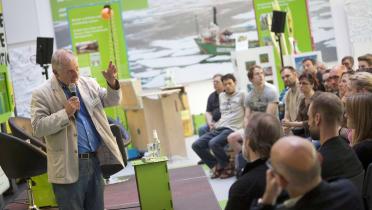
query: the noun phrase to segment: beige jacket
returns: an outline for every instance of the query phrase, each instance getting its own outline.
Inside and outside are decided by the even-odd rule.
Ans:
[[[64,108],[67,99],[63,90],[55,76],[54,76],[40,87],[33,91],[31,103],[31,120],[34,135],[38,137],[44,137],[46,141],[47,152],[48,180],[52,183],[65,184],[77,182],[79,174],[77,136],[77,129],[74,117],[69,118]],[[103,107],[116,105],[120,103],[121,94],[120,90],[114,90],[109,87],[107,89],[101,88],[95,80],[91,78],[80,77],[77,85],[81,96],[96,128],[102,139],[102,143],[97,152],[101,165],[108,164],[119,164],[123,166],[123,160],[115,139],[110,129]]]

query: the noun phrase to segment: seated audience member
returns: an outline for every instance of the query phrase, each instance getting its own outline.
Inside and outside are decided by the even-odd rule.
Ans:
[[[192,144],[192,148],[197,154],[207,165],[213,171],[211,178],[226,178],[234,175],[234,171],[229,164],[229,159],[224,149],[227,144],[227,136],[231,133],[243,127],[244,110],[244,100],[245,94],[236,90],[236,78],[231,74],[227,74],[222,77],[222,81],[224,86],[225,92],[222,92],[219,96],[221,118],[215,125],[215,129],[203,135]],[[214,153],[212,154],[210,150]]]
[[[309,135],[307,123],[308,118],[307,113],[309,106],[313,96],[315,95],[318,85],[318,83],[314,75],[308,72],[304,72],[299,78],[299,82],[300,90],[303,96],[301,99],[298,110],[297,116],[295,120],[296,121],[291,121],[283,120],[282,123],[284,127],[291,129],[294,135],[298,135],[304,137],[308,137]]]
[[[359,93],[363,93],[372,92],[372,74],[367,72],[357,72],[357,73],[351,76],[350,77],[350,82],[351,94]]]
[[[328,70],[325,70],[324,74],[322,75],[323,85],[325,89],[325,92],[331,92],[330,83],[329,85],[330,80],[329,79],[329,75],[330,69],[326,69]]]
[[[351,93],[350,76],[354,74],[354,71],[349,71],[342,74],[340,82],[339,83],[339,96],[344,105],[345,105],[346,99]],[[345,114],[342,117],[341,123],[341,127],[339,131],[339,135],[344,138],[348,140],[350,142],[353,140],[351,139],[352,133],[352,129],[347,127],[347,124]]]
[[[317,66],[316,64],[317,68],[317,71],[321,73],[323,75],[326,70],[327,70],[327,66],[323,63],[321,62],[317,62]]]
[[[321,179],[321,161],[316,151],[311,143],[306,140],[299,137],[292,136],[285,137],[277,141],[273,146],[271,152],[271,161],[267,163],[270,168],[266,174],[266,188],[263,197],[259,200],[258,209],[265,210],[277,209],[286,210],[364,210],[363,202],[360,194],[356,187],[348,180],[342,179],[329,183]],[[276,204],[276,200],[283,189],[287,191],[290,198],[281,204]]]
[[[210,94],[208,98],[206,111],[205,115],[206,119],[206,124],[198,128],[198,133],[199,137],[208,132],[212,129],[214,128],[216,122],[220,119],[221,115],[219,108],[219,94],[224,91],[224,88],[221,79],[222,75],[221,74],[217,74],[213,76],[213,86],[215,90],[215,91]]]
[[[368,93],[362,94],[353,95],[347,98],[346,102],[347,124],[349,128],[355,129],[353,138],[352,142],[353,148],[366,171],[370,163],[372,163],[372,101],[372,93]]]
[[[354,65],[354,58],[351,56],[346,56],[342,58],[341,64],[345,66],[346,67],[348,71],[354,71],[353,67]]]
[[[244,103],[245,107],[244,128],[248,121],[249,115],[254,112],[264,112],[272,114],[277,116],[278,104],[278,93],[276,89],[270,84],[266,83],[263,69],[259,66],[255,65],[250,67],[247,74],[248,78],[253,84],[253,89],[246,95]],[[229,144],[234,150],[234,155],[238,154],[241,150],[241,143],[243,139],[243,134],[244,132],[242,128],[241,130],[236,131],[228,136],[228,140]]]
[[[362,71],[366,69],[371,68],[372,68],[372,56],[367,54],[366,55],[360,56],[358,58],[358,67],[359,69],[357,70]]]
[[[252,162],[247,163],[245,167],[242,175],[231,187],[229,191],[229,198],[225,210],[241,210],[250,208],[252,200],[262,197],[265,187],[265,176],[267,168],[265,163],[269,157],[271,147],[283,134],[280,122],[275,116],[265,113],[255,112],[249,118],[248,124],[245,130],[245,139],[243,147],[243,156]]]
[[[289,66],[285,66],[281,71],[281,76],[284,83],[289,89],[285,97],[285,111],[284,120],[282,121],[287,121],[291,122],[296,120],[298,113],[300,103],[303,97],[303,95],[300,90],[299,85],[299,80],[298,80],[296,71],[293,67]],[[289,130],[287,127],[283,127],[284,129],[285,134],[289,134]]]
[[[302,64],[304,71],[303,73],[307,72],[313,74],[314,76],[318,81],[319,85],[318,90],[323,91],[325,91],[323,84],[322,72],[320,71],[318,71],[315,60],[314,60],[310,58],[305,58],[302,62]]]
[[[347,70],[346,67],[342,65],[335,65],[330,71],[328,79],[329,86],[331,90],[330,92],[332,92],[336,94],[337,95],[339,95],[338,90],[339,92],[339,81],[343,73],[348,71]]]
[[[354,75],[354,72],[352,71],[348,71],[343,73],[339,82],[339,95],[340,99],[344,101],[346,97],[350,96],[351,92],[350,76]]]
[[[308,112],[308,123],[310,134],[313,139],[319,139],[321,145],[318,151],[323,156],[322,167],[322,178],[326,180],[337,178],[351,178],[358,175],[364,171],[361,164],[355,153],[344,138],[340,137],[338,132],[339,130],[341,118],[343,114],[342,103],[340,99],[335,95],[331,93],[321,93],[314,98],[310,105]]]

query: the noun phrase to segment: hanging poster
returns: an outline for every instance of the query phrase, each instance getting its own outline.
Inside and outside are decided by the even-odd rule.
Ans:
[[[5,32],[4,26],[3,9],[1,1],[0,4],[0,123],[5,123],[12,114],[13,106],[13,101],[12,92],[9,73],[8,67],[9,63],[9,57],[7,47]]]
[[[106,86],[105,80],[101,72],[102,70],[107,68],[110,60],[117,66],[119,77],[120,79],[129,78],[129,72],[128,68],[126,48],[123,29],[121,19],[121,11],[119,2],[112,2],[109,4],[101,4],[103,3],[79,7],[71,8],[67,10],[71,39],[72,51],[77,55],[81,73],[82,75],[91,76],[97,79],[98,83],[103,86]]]
[[[253,0],[259,41],[261,46],[267,46],[269,45],[274,46],[274,51],[277,69],[280,70],[281,63],[280,59],[279,46],[274,33],[271,32],[272,18],[272,14],[273,10],[277,10],[286,12],[285,30],[281,37],[283,55],[290,55],[313,51],[313,45],[308,14],[307,0]],[[277,79],[280,81],[280,90],[284,87],[280,78]],[[277,74],[279,78],[281,74]]]
[[[89,4],[102,3],[106,3],[111,1],[101,0],[50,0],[51,9],[52,13],[52,17],[54,25],[55,35],[57,47],[60,48],[66,47],[70,45],[70,36],[66,22],[67,20],[67,12],[68,8],[77,7]],[[148,4],[147,0],[120,0],[121,6],[122,11],[129,11],[147,8]]]
[[[102,74],[102,70],[106,69],[111,60],[117,67],[119,79],[129,78],[129,72],[127,60],[127,54],[122,23],[120,2],[116,1],[112,1],[108,3],[100,3],[77,7],[67,9],[67,16],[71,39],[71,47],[73,52],[77,56],[81,75],[96,78],[97,82],[103,87],[107,86],[105,79]],[[120,107],[116,107],[114,108],[107,108],[106,111],[108,115],[115,118],[119,117],[124,123],[124,113]]]

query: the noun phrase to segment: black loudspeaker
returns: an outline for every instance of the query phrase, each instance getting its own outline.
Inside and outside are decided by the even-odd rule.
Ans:
[[[53,51],[53,38],[45,37],[37,37],[36,59],[36,63],[41,65],[41,66],[45,64],[50,64]]]
[[[274,9],[272,19],[271,32],[279,33],[283,33],[284,32],[286,17],[286,12],[280,11],[275,11]]]

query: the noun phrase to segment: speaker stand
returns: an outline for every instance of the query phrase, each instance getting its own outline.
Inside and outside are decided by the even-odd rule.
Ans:
[[[44,64],[40,66],[45,70],[43,72],[42,70],[42,75],[45,75],[47,81],[48,79],[48,69],[49,65],[48,64]]]
[[[284,66],[283,59],[283,55],[281,41],[281,33],[275,33],[276,39],[276,41],[278,41],[280,54],[281,64],[282,69]]]

